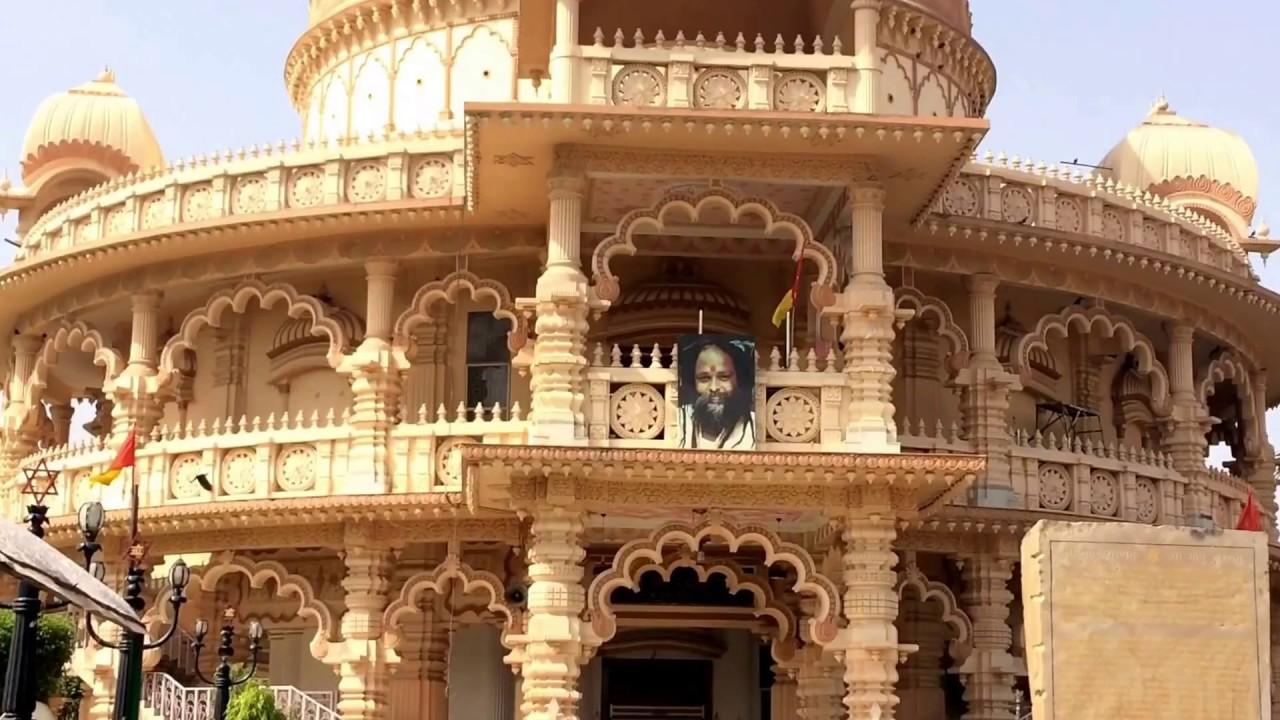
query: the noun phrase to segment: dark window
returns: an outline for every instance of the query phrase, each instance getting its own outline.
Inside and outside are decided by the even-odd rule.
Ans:
[[[509,407],[508,396],[511,357],[506,344],[509,322],[495,317],[489,312],[472,312],[468,316],[466,358],[467,366],[467,402],[468,416],[471,417],[477,404],[481,404],[488,414],[496,402],[505,410]]]

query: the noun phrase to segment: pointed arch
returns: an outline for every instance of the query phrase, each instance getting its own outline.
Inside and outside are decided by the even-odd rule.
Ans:
[[[161,387],[168,383],[175,372],[179,351],[194,349],[198,332],[206,326],[218,327],[224,313],[228,310],[238,315],[247,311],[250,300],[257,300],[262,309],[266,310],[283,303],[289,316],[293,318],[308,317],[311,321],[311,334],[328,336],[329,346],[326,358],[331,367],[338,368],[345,353],[350,352],[351,340],[343,322],[333,316],[330,309],[318,299],[300,293],[289,283],[275,283],[268,285],[256,279],[248,279],[232,288],[220,291],[211,296],[203,307],[194,310],[186,316],[176,334],[163,346],[159,361],[159,382]]]
[[[510,292],[502,283],[489,279],[483,279],[468,270],[457,270],[441,279],[422,286],[415,294],[409,306],[396,320],[393,329],[393,343],[398,351],[406,353],[412,342],[411,333],[417,325],[429,319],[429,308],[438,301],[456,304],[461,292],[473,300],[492,300],[495,305],[493,312],[494,317],[508,321],[512,324],[508,336],[508,348],[514,353],[523,348],[528,340],[528,326],[526,318],[516,308]]]
[[[666,553],[671,549],[696,554],[704,540],[716,540],[724,543],[730,552],[736,552],[743,547],[758,547],[765,552],[764,564],[769,567],[778,564],[791,566],[797,575],[793,590],[816,599],[818,608],[800,629],[804,637],[823,644],[834,641],[838,627],[840,597],[835,585],[819,572],[811,555],[801,546],[781,540],[776,534],[760,526],[737,527],[717,520],[709,520],[697,525],[673,523],[656,528],[647,538],[631,541],[618,550],[610,567],[593,580],[587,591],[587,609],[593,629],[601,643],[613,634],[614,618],[607,600],[615,589],[633,588],[641,568],[664,567],[667,562]]]
[[[124,369],[127,359],[104,339],[100,332],[82,321],[64,322],[48,335],[37,355],[31,375],[25,384],[21,400],[29,409],[35,407],[47,385],[49,372],[57,363],[59,354],[68,351],[78,351],[90,354],[95,365],[104,368],[104,384],[116,378]]]
[[[969,341],[965,332],[955,321],[952,312],[945,302],[938,298],[924,295],[919,289],[907,287],[901,287],[894,290],[896,308],[915,310],[915,319],[931,316],[938,320],[937,334],[947,339],[955,355],[967,355],[970,349]]]
[[[432,570],[416,574],[406,580],[397,599],[388,604],[383,613],[382,623],[389,648],[395,651],[401,639],[399,624],[403,616],[417,612],[420,601],[426,593],[431,592],[441,595],[448,592],[451,581],[459,582],[464,595],[478,590],[487,597],[486,606],[488,610],[502,616],[504,620],[501,637],[504,647],[509,647],[507,636],[518,631],[522,616],[508,605],[505,599],[505,588],[500,578],[492,573],[474,569],[464,562],[454,553],[450,553],[442,563]]]
[[[613,638],[617,631],[616,612],[611,599],[614,591],[619,589],[638,590],[642,576],[655,572],[666,582],[670,582],[675,571],[681,569],[693,570],[701,583],[707,582],[714,576],[724,577],[730,595],[744,590],[752,597],[752,612],[756,618],[767,618],[773,621],[778,630],[774,639],[775,653],[787,658],[794,650],[794,635],[797,625],[795,615],[774,593],[772,588],[758,578],[746,574],[738,564],[731,561],[718,561],[707,566],[689,555],[674,555],[664,560],[640,564],[630,568],[624,584],[611,583],[609,588],[602,586],[588,598],[588,609],[596,638],[601,644]]]
[[[1103,307],[1084,308],[1077,306],[1070,306],[1057,313],[1044,316],[1037,323],[1035,328],[1017,341],[1011,353],[1011,361],[1016,371],[1021,372],[1028,367],[1031,353],[1038,350],[1049,351],[1048,342],[1051,338],[1065,338],[1072,329],[1083,334],[1097,332],[1104,337],[1117,339],[1124,351],[1133,353],[1137,361],[1137,372],[1150,378],[1153,411],[1161,415],[1167,414],[1169,401],[1169,378],[1167,370],[1159,360],[1154,344],[1127,319],[1113,315]]]
[[[593,290],[599,298],[612,302],[620,296],[620,282],[611,269],[611,259],[618,254],[633,256],[638,253],[635,236],[642,232],[661,232],[667,230],[668,219],[673,215],[697,223],[707,210],[722,210],[728,213],[731,223],[736,224],[747,218],[757,218],[763,221],[766,235],[784,234],[794,240],[793,259],[798,260],[802,257],[813,261],[818,267],[818,278],[812,285],[811,300],[816,307],[826,307],[834,302],[836,292],[837,260],[829,249],[814,240],[812,230],[803,218],[780,211],[771,201],[761,198],[740,198],[722,189],[715,188],[696,194],[671,192],[649,208],[632,211],[622,218],[614,233],[596,246],[591,261]]]
[[[908,560],[898,575],[897,596],[902,600],[908,590],[914,591],[922,602],[937,600],[942,610],[941,620],[953,630],[954,636],[949,642],[949,654],[956,662],[962,662],[968,655],[972,646],[973,626],[971,618],[961,609],[952,590],[943,583],[930,580],[912,560]]]

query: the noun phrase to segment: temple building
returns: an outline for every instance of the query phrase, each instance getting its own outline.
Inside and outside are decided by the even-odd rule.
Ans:
[[[299,114],[299,139],[169,158],[123,78],[107,72],[36,107],[14,182],[0,186],[0,208],[18,213],[18,257],[0,272],[0,511],[16,521],[26,513],[22,471],[42,461],[60,473],[47,540],[74,554],[80,506],[102,502],[107,583],[120,585],[133,505],[153,570],[145,619],[159,636],[172,619],[163,570],[181,557],[193,570],[174,638],[145,656],[144,706],[151,719],[184,720],[207,696],[189,648],[196,621],[232,608],[266,628],[260,674],[300,720],[1014,719],[1026,688],[1018,543],[1039,518],[1232,528],[1253,493],[1275,542],[1275,455],[1263,417],[1280,399],[1280,331],[1280,295],[1261,286],[1250,257],[1280,248],[1256,214],[1258,167],[1244,139],[1178,114],[1174,97],[1140,109],[1096,169],[979,153],[997,77],[965,0],[310,0],[309,21],[285,59],[285,88]],[[117,681],[116,654],[86,638],[72,662],[85,687],[81,718],[108,720]],[[137,463],[108,486],[90,482],[134,435]],[[1230,448],[1225,469],[1206,464],[1209,447]]]

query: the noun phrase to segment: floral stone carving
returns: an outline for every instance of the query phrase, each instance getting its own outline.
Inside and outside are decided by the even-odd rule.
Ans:
[[[614,433],[624,439],[651,439],[657,437],[663,429],[665,420],[665,402],[662,394],[652,385],[641,383],[632,383],[624,386],[613,393],[610,399],[610,425]]]
[[[1046,464],[1039,467],[1040,501],[1043,508],[1054,510],[1065,511],[1070,507],[1072,497],[1071,480],[1070,475],[1064,467],[1054,464]]]
[[[766,404],[767,431],[771,438],[781,442],[796,443],[810,442],[816,438],[819,430],[818,403],[811,392],[797,388],[785,388],[775,393]]]

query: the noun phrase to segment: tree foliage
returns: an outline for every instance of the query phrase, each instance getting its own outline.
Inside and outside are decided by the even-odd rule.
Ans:
[[[234,691],[226,713],[226,720],[286,720],[285,714],[277,708],[271,690],[260,680],[254,679],[239,687]]]
[[[66,615],[56,614],[40,615],[37,625],[33,674],[38,700],[45,701],[59,693],[62,687],[64,668],[70,660],[74,649],[76,631],[73,623]],[[7,610],[0,610],[0,685],[2,685],[7,666],[15,619],[14,614]]]

